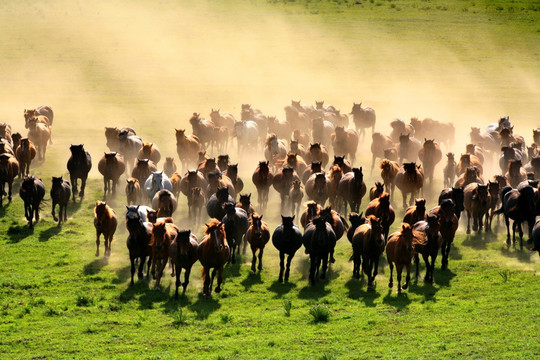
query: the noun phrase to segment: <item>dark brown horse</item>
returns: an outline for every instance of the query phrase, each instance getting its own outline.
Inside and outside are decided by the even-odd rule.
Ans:
[[[508,170],[505,175],[509,183],[513,188],[517,188],[519,183],[527,179],[527,172],[523,169],[521,160],[511,160],[508,166]]]
[[[192,125],[193,135],[197,136],[200,141],[202,148],[208,148],[212,143],[214,139],[215,130],[216,126],[211,120],[202,119],[199,113],[193,113],[192,117],[189,120],[190,124]]]
[[[201,172],[194,170],[189,170],[184,176],[181,181],[180,185],[180,189],[182,193],[189,199],[192,194],[192,189],[196,187],[200,187],[204,193],[208,185],[206,180],[204,176]]]
[[[94,210],[94,224],[96,231],[96,251],[95,256],[99,256],[100,235],[103,234],[105,247],[104,256],[110,256],[111,250],[111,244],[114,238],[114,234],[116,230],[117,226],[117,217],[115,211],[104,202],[100,201],[95,204]]]
[[[155,285],[155,289],[160,289],[160,281],[165,267],[168,261],[171,244],[177,240],[179,230],[177,226],[169,222],[159,221],[153,224],[152,233],[152,237],[150,245],[152,246],[152,261],[151,272],[153,277],[156,281]]]
[[[67,207],[69,200],[71,196],[71,186],[69,182],[61,177],[52,177],[52,184],[50,192],[52,203],[52,215],[54,220],[58,221],[58,225],[60,225],[62,221],[67,221]],[[55,210],[57,203],[59,207],[59,216],[57,219],[55,212]]]
[[[105,153],[98,163],[98,168],[99,172],[103,175],[104,179],[104,198],[107,198],[107,194],[115,196],[116,192],[116,188],[120,177],[125,171],[125,163],[122,156],[115,152]]]
[[[225,216],[225,212],[224,208],[225,204],[234,202],[233,201],[232,197],[229,195],[228,188],[224,187],[222,188],[218,188],[217,192],[211,196],[206,205],[207,214],[212,218],[221,219]]]
[[[368,278],[368,290],[372,290],[374,280],[378,272],[378,267],[379,259],[385,248],[385,241],[383,233],[383,228],[379,219],[372,215],[368,217],[368,223],[359,225],[354,232],[351,241],[353,252],[352,258],[354,263],[353,268],[353,277],[360,279],[360,267],[363,263],[362,269]]]
[[[239,207],[245,210],[248,215],[249,215],[255,212],[253,207],[251,203],[251,193],[249,194],[240,194],[239,196],[239,200],[236,204],[236,207]]]
[[[246,233],[246,240],[250,245],[252,252],[252,263],[251,270],[255,273],[257,268],[259,270],[263,270],[262,260],[264,249],[270,238],[270,231],[268,225],[262,221],[262,216],[252,212],[251,217],[251,224]],[[256,253],[259,249],[259,253],[258,257],[259,261],[258,267],[256,267],[257,259]]]
[[[415,198],[423,187],[424,175],[421,167],[416,165],[416,163],[412,162],[410,163],[405,163],[400,170],[396,176],[396,186],[401,190],[403,197],[403,207],[406,208],[407,206],[407,197],[410,193],[410,198],[409,205],[412,205]]]
[[[370,215],[377,217],[380,221],[383,230],[382,234],[384,235],[385,241],[388,237],[389,229],[393,223],[395,219],[395,213],[390,203],[390,195],[387,193],[383,193],[380,197],[373,199],[368,205],[365,212],[366,218]]]
[[[1,154],[0,157],[0,206],[3,206],[3,198],[4,194],[7,194],[9,203],[12,199],[12,188],[13,182],[15,178],[19,172],[19,164],[14,156],[7,154]],[[5,187],[6,183],[8,186],[8,193],[5,192]]]
[[[212,219],[209,224],[206,224],[205,236],[204,236],[199,244],[198,253],[199,260],[202,266],[202,279],[204,283],[203,295],[210,296],[212,292],[212,284],[217,271],[218,274],[218,283],[215,291],[218,293],[221,292],[221,286],[223,279],[223,269],[229,258],[230,254],[230,249],[227,241],[223,223],[216,219]],[[213,270],[210,276],[210,269],[214,269]]]
[[[441,201],[440,205],[430,210],[428,215],[435,215],[439,218],[440,230],[442,237],[441,254],[442,258],[441,263],[441,269],[448,269],[448,262],[449,254],[458,226],[459,220],[455,214],[454,203],[451,199],[446,199]]]
[[[67,163],[67,168],[70,174],[70,181],[73,188],[73,199],[75,202],[75,198],[78,194],[81,200],[84,196],[86,181],[89,173],[92,167],[92,163],[90,153],[84,149],[84,144],[78,145],[71,145],[70,147],[71,155]],[[81,188],[80,193],[77,186],[77,181],[79,178],[81,181]]]
[[[298,176],[292,167],[288,166],[285,166],[276,173],[273,178],[273,186],[276,191],[280,194],[281,204],[281,212],[282,214],[289,200],[289,191],[291,187],[292,182],[296,180],[300,180]]]
[[[325,279],[330,255],[333,251],[336,244],[336,236],[330,224],[320,217],[316,217],[312,221],[306,228],[302,238],[302,242],[306,250],[310,257],[310,264],[309,279],[312,286],[314,285],[317,277],[319,277],[319,269],[322,265],[320,279]]]
[[[454,187],[463,187],[463,188],[469,184],[475,182],[481,184],[485,183],[484,182],[484,181],[480,175],[479,172],[478,168],[474,167],[468,167],[465,171],[465,173],[461,174],[456,181],[454,185]]]
[[[471,229],[470,222],[473,217],[473,231],[482,232],[482,228],[484,224],[484,217],[486,217],[486,223],[487,221],[488,213],[491,203],[490,195],[488,189],[488,185],[481,185],[477,183],[471,183],[464,188],[464,206],[467,213],[467,228],[466,233],[470,235]]]
[[[310,165],[305,169],[301,176],[301,180],[304,185],[305,185],[310,176],[316,173],[320,172],[325,173],[325,171],[322,167],[322,165],[320,161],[312,161]]]
[[[238,164],[229,164],[226,169],[224,173],[224,175],[228,177],[230,180],[233,186],[234,190],[234,194],[238,194],[244,189],[244,185],[243,180],[239,177],[238,172]]]
[[[375,165],[375,161],[378,157],[380,160],[387,158],[384,151],[394,149],[397,157],[397,149],[395,149],[394,143],[390,137],[382,134],[382,133],[377,132],[372,134],[372,138],[371,151],[372,155],[371,172]]]
[[[385,187],[385,191],[389,193],[393,198],[396,182],[396,177],[400,170],[400,168],[397,162],[386,159],[383,159],[379,165],[379,167],[381,170],[381,177],[383,180]]]
[[[359,139],[358,134],[355,130],[351,129],[345,129],[341,126],[335,127],[335,131],[332,135],[332,144],[335,155],[345,155],[349,157],[353,163],[355,162]]]
[[[302,245],[302,235],[300,230],[293,222],[295,217],[285,217],[281,216],[282,222],[274,231],[272,235],[272,243],[279,252],[280,260],[280,271],[278,280],[280,283],[284,281],[287,282],[289,278],[291,261],[297,251]],[[285,255],[288,255],[286,267],[285,266]]]
[[[375,185],[370,189],[369,194],[370,201],[376,199],[374,198],[378,198],[384,191],[384,184],[383,184],[379,182],[375,182]]]
[[[415,233],[415,240],[413,245],[417,254],[415,254],[416,274],[417,279],[419,275],[419,258],[418,254],[421,254],[424,260],[426,267],[426,274],[424,280],[429,283],[433,283],[433,276],[436,258],[437,258],[438,252],[442,244],[442,237],[439,231],[440,228],[438,216],[434,215],[428,215],[425,221],[423,220],[415,223],[413,229]],[[421,238],[421,241],[417,241]]]
[[[331,184],[330,180],[326,177],[324,173],[316,173],[311,176],[306,183],[305,188],[306,193],[309,199],[315,201],[323,206],[324,206],[326,202],[330,195],[331,189]]]
[[[334,156],[334,159],[332,165],[337,165],[342,169],[343,173],[346,173],[352,171],[352,167],[351,163],[347,160],[346,161],[345,156]]]
[[[409,134],[401,134],[399,137],[398,153],[399,155],[399,162],[403,164],[405,158],[410,162],[416,162],[418,157],[419,151],[422,145],[419,140],[414,137],[408,133]]]
[[[442,160],[442,152],[438,143],[436,143],[434,139],[425,139],[424,143],[422,147],[418,152],[418,156],[423,165],[424,170],[426,179],[429,179],[429,183],[432,185],[435,166]]]
[[[314,201],[309,201],[305,204],[305,208],[302,212],[300,219],[300,223],[303,228],[305,228],[313,219],[314,218],[319,215],[319,214],[322,209],[322,207]]]
[[[258,197],[258,206],[263,212],[266,208],[268,203],[268,196],[269,190],[273,183],[274,176],[272,172],[269,167],[269,161],[260,161],[252,176],[252,181],[257,189]]]
[[[19,190],[19,194],[24,203],[25,215],[26,219],[28,220],[30,229],[34,228],[33,227],[33,219],[34,217],[37,223],[39,220],[39,214],[40,206],[45,194],[45,188],[41,180],[33,175],[25,177],[22,181]],[[0,160],[2,157],[0,154]]]
[[[362,167],[358,168],[353,168],[353,171],[350,172],[343,175],[339,183],[338,187],[338,191],[343,199],[343,213],[346,214],[347,212],[347,205],[349,205],[351,212],[358,212],[361,204],[362,199],[365,195],[367,191],[366,185],[363,180],[363,176]]]
[[[20,138],[20,145],[16,148],[15,155],[19,163],[19,179],[23,176],[29,176],[29,170],[32,160],[36,157],[37,151],[33,143],[27,138]]]
[[[140,185],[143,186],[150,175],[154,172],[159,171],[155,165],[151,160],[147,159],[137,159],[136,163],[131,173],[131,177],[137,179]]]
[[[468,167],[475,167],[479,170],[479,174],[482,175],[483,171],[483,167],[478,157],[475,156],[468,153],[464,154],[461,154],[460,160],[458,164],[456,169],[457,173],[457,175],[459,175],[463,174]]]
[[[396,266],[398,286],[397,290],[399,294],[402,289],[407,289],[410,281],[411,262],[415,253],[413,245],[413,228],[408,224],[403,223],[400,231],[394,233],[389,236],[386,246],[386,251],[387,259],[390,269],[390,278],[388,286],[392,289],[393,283],[393,273],[394,265]],[[401,285],[401,279],[403,267],[406,267],[407,273],[403,287]]]
[[[148,256],[147,276],[149,275],[151,260],[152,249],[150,243],[151,243],[153,223],[148,222],[144,222],[139,211],[128,211],[126,214],[126,227],[129,233],[126,244],[129,251],[129,255],[131,264],[131,285],[134,285],[135,263],[136,259],[140,259],[138,271],[138,279],[143,278],[143,270],[146,259]]]
[[[176,278],[175,300],[178,300],[178,290],[180,285],[182,285],[184,295],[189,282],[189,278],[192,266],[198,259],[198,244],[197,239],[194,234],[192,234],[190,230],[181,230],[183,231],[178,231],[176,239],[172,243],[169,248],[169,257],[174,267]],[[184,282],[180,283],[180,276],[183,268],[185,269]]]
[[[195,187],[191,189],[191,194],[188,198],[188,204],[189,218],[194,221],[195,224],[199,224],[202,219],[202,209],[204,205],[204,201],[205,199],[203,190],[199,187]]]
[[[407,223],[413,227],[416,222],[425,220],[426,204],[426,200],[422,198],[422,199],[415,199],[415,205],[409,207],[406,211],[403,219],[403,223]]]
[[[142,195],[139,182],[136,178],[128,178],[130,179],[126,179],[126,186],[125,191],[128,205],[135,204],[139,204],[141,201],[141,195]]]
[[[372,133],[373,135],[374,128],[376,121],[376,115],[374,109],[367,107],[362,108],[361,103],[357,103],[359,104],[354,103],[350,114],[353,116],[353,120],[356,128],[363,141],[365,137],[365,128],[372,128]]]

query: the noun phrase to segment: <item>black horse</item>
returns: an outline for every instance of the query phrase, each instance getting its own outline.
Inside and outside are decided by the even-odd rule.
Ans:
[[[67,205],[71,196],[71,186],[69,182],[61,177],[52,177],[52,187],[50,191],[50,195],[52,200],[52,215],[55,221],[58,221],[58,225],[60,225],[62,221],[67,221]],[[56,217],[55,210],[57,203],[59,207],[59,218]]]
[[[211,196],[206,205],[207,213],[211,218],[222,219],[225,215],[224,204],[228,202],[233,202],[233,198],[229,194],[228,187],[223,187],[217,189],[216,193]]]
[[[310,269],[309,278],[312,286],[314,285],[316,279],[319,275],[319,270],[322,261],[322,272],[319,279],[325,279],[330,253],[332,253],[336,244],[336,236],[331,225],[327,223],[324,219],[318,216],[312,220],[312,222],[306,226],[302,241],[307,253],[310,255]]]
[[[237,249],[239,250],[242,242],[249,227],[249,220],[247,212],[244,209],[235,207],[235,202],[229,202],[224,205],[224,210],[226,214],[222,219],[222,221],[225,225],[226,238],[231,249],[230,261],[234,264],[236,260],[235,256]],[[243,250],[245,253],[246,243],[244,239],[244,245]]]
[[[73,199],[75,202],[75,198],[78,194],[82,200],[84,196],[84,192],[88,175],[92,167],[91,157],[88,151],[85,150],[83,143],[79,145],[71,145],[70,148],[71,152],[71,156],[67,163],[67,167],[70,174],[70,178],[73,189]],[[81,189],[79,193],[77,185],[77,179],[81,179]]]
[[[143,222],[143,221],[138,211],[130,212],[126,213],[126,226],[129,233],[127,240],[127,247],[129,251],[129,255],[131,264],[131,285],[134,285],[135,260],[140,258],[138,271],[137,275],[140,280],[143,276],[143,270],[146,259],[148,257],[147,277],[149,276],[149,272],[151,265],[151,256],[152,250],[150,243],[152,236],[152,232],[153,224],[148,222]]]
[[[510,245],[510,239],[509,220],[513,219],[513,231],[512,242],[515,246],[515,238],[516,228],[519,232],[520,238],[520,248],[523,248],[523,231],[521,225],[524,221],[528,223],[529,235],[530,240],[532,237],[532,231],[535,221],[536,213],[534,189],[529,185],[521,187],[520,189],[513,189],[509,186],[504,187],[501,193],[502,203],[502,207],[495,212],[495,214],[503,213],[505,218],[505,222],[507,229],[507,245]]]
[[[21,198],[24,202],[25,216],[29,223],[29,226],[32,230],[33,226],[33,218],[35,217],[36,222],[39,221],[39,213],[41,201],[43,200],[45,193],[45,188],[42,181],[38,178],[33,175],[25,177],[20,185],[19,194]]]
[[[274,231],[272,237],[272,243],[279,252],[280,260],[280,271],[278,281],[281,282],[287,282],[289,278],[291,261],[297,251],[302,245],[302,235],[300,229],[293,222],[295,217],[286,217],[282,216],[282,222]],[[286,269],[284,263],[285,254],[288,254]]]

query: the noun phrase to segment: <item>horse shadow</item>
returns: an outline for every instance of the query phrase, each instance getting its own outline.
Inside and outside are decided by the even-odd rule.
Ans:
[[[116,277],[116,278],[112,280],[113,285],[114,284],[121,284],[125,282],[129,279],[131,279],[131,265],[127,265],[121,268],[120,268],[115,271]],[[145,270],[147,265],[145,263]]]
[[[497,235],[490,233],[482,232],[480,233],[476,233],[472,235],[467,235],[465,239],[462,243],[462,245],[475,249],[479,250],[483,250],[487,249],[487,244],[497,240]]]
[[[421,274],[418,278],[414,277],[414,286],[409,287],[409,292],[412,293],[423,296],[425,301],[435,302],[437,301],[435,295],[439,289],[432,284],[424,281]]]
[[[213,313],[221,307],[221,304],[217,300],[212,297],[207,297],[200,293],[198,297],[197,301],[189,305],[188,304],[188,308],[196,313],[196,319],[201,320],[205,320]]]
[[[59,225],[55,225],[57,226],[50,227],[49,229],[42,231],[39,235],[39,241],[41,242],[45,242],[49,240],[52,237],[58,234],[62,229],[63,228]]]
[[[89,276],[94,275],[100,272],[102,268],[108,264],[108,257],[103,257],[94,260],[83,267],[83,273],[85,276]]]
[[[517,248],[513,245],[514,251],[511,251],[511,247],[506,245],[501,247],[500,251],[501,255],[506,256],[504,257],[514,258],[522,262],[529,263],[533,262],[531,256],[537,252],[529,251],[525,248],[525,252],[524,250],[519,250],[519,244]],[[529,244],[527,241],[524,241],[524,247]],[[516,243],[519,241],[517,239]]]
[[[239,256],[237,256],[234,264],[231,262],[225,265],[224,270],[224,275],[228,277],[236,277],[241,275],[240,270],[242,263],[242,258]]]
[[[321,298],[329,294],[330,290],[326,288],[327,279],[323,280],[318,279],[314,285],[308,284],[298,292],[298,297],[302,299],[311,299],[316,300]]]
[[[367,307],[372,307],[376,306],[374,300],[380,297],[380,293],[373,290],[367,290],[367,284],[363,276],[359,279],[350,278],[345,284],[345,285],[348,290],[348,296],[350,299],[357,300],[361,299]]]
[[[282,298],[284,295],[289,293],[292,289],[296,288],[296,284],[294,283],[289,282],[281,283],[280,282],[276,280],[266,289],[268,290],[275,293],[274,299],[275,298]]]
[[[118,296],[118,300],[124,303],[126,303],[134,299],[136,295],[148,292],[150,289],[149,290],[149,285],[147,281],[142,280],[136,282],[132,285],[130,285]]]
[[[170,291],[171,285],[170,283],[165,287],[160,288],[162,289],[149,289],[143,293],[138,299],[139,303],[139,309],[154,309],[154,303],[159,302],[164,302],[169,301],[170,297]]]
[[[164,313],[168,314],[177,312],[179,308],[189,307],[192,303],[190,299],[184,293],[183,295],[180,291],[178,298],[178,300],[175,300],[174,297],[170,297],[168,301],[164,303],[163,304],[162,309],[163,307],[163,313]]]
[[[460,251],[459,247],[456,246],[454,242],[451,247],[449,255],[449,259],[458,260],[462,260],[463,256]]]
[[[450,286],[450,284],[451,280],[457,275],[452,270],[448,269],[443,270],[439,268],[437,270],[437,267],[434,271],[433,277],[434,279],[434,283],[442,287],[446,287]]]
[[[410,305],[412,301],[408,296],[409,295],[405,292],[397,293],[396,296],[392,296],[393,291],[396,291],[392,289],[388,289],[387,295],[383,298],[383,303],[390,306],[394,308],[398,311],[401,311],[407,309],[409,305]]]
[[[16,224],[12,225],[8,228],[7,232],[9,239],[8,243],[13,244],[18,243],[22,240],[26,238],[34,233],[34,228],[30,228],[27,224],[23,225],[14,225]]]
[[[250,271],[245,279],[241,281],[240,285],[244,286],[244,290],[247,291],[254,285],[257,284],[262,284],[263,282],[261,278],[261,274],[260,272],[254,273]]]

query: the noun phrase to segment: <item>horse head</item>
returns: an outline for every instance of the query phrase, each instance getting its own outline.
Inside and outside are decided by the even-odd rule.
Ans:
[[[177,241],[178,251],[181,256],[185,256],[189,254],[189,248],[191,236],[191,230],[181,230],[183,231],[179,231],[177,237]]]
[[[254,227],[256,236],[260,236],[261,235],[262,219],[263,215],[259,215],[255,213],[252,213],[251,218],[253,227]]]
[[[225,244],[225,240],[226,236],[223,222],[216,219],[212,219],[209,224],[205,224],[206,227],[205,234],[209,235],[210,239],[210,243],[214,244],[214,250],[217,252],[221,252]]]

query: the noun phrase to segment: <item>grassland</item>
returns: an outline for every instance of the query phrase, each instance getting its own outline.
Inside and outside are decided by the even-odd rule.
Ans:
[[[19,197],[0,211],[0,353],[3,358],[139,358],[260,359],[451,358],[534,358],[540,353],[537,325],[540,263],[536,254],[505,247],[502,227],[493,235],[465,235],[461,228],[451,254],[449,271],[440,271],[437,261],[434,286],[419,280],[400,296],[387,288],[388,268],[383,260],[374,292],[367,292],[365,281],[351,280],[350,246],[345,238],[338,243],[336,264],[331,268],[329,279],[312,288],[307,283],[308,260],[302,251],[297,252],[289,285],[277,284],[278,255],[271,245],[266,249],[263,272],[250,274],[247,254],[240,265],[227,267],[224,291],[210,299],[201,298],[200,266],[196,265],[186,296],[175,302],[171,297],[175,287],[167,275],[162,292],[153,291],[153,281],[143,281],[130,288],[125,224],[120,224],[110,259],[95,258],[95,237],[92,222],[92,207],[102,196],[102,182],[94,166],[105,148],[103,126],[134,126],[144,140],[155,141],[166,155],[174,155],[173,128],[189,127],[186,120],[193,111],[209,113],[211,107],[238,114],[241,103],[249,102],[267,113],[282,116],[282,108],[292,98],[310,102],[322,98],[348,111],[351,102],[363,100],[378,110],[378,130],[388,132],[387,124],[393,117],[430,116],[455,123],[460,135],[454,151],[460,151],[470,125],[484,126],[501,115],[509,114],[520,132],[530,139],[530,127],[537,127],[540,89],[540,34],[538,1],[360,1],[228,1],[218,2],[110,2],[76,3],[65,1],[0,2],[0,114],[17,131],[23,132],[22,109],[48,103],[57,112],[46,163],[34,168],[49,190],[51,176],[65,175],[69,143],[84,143],[95,160],[85,201],[69,205],[70,219],[58,228],[50,216],[50,202],[44,205],[43,218],[33,231],[27,230]],[[240,161],[241,175],[247,180],[261,154],[235,154],[232,161]],[[200,239],[201,228],[186,221],[185,198],[174,218],[180,226],[192,228]],[[309,311],[319,303],[330,310],[329,321],[315,323]],[[275,195],[265,219],[273,230],[279,220]],[[370,148],[365,144],[359,152],[360,163],[367,169]],[[123,196],[111,202],[122,219]],[[370,185],[377,176],[367,176]]]

